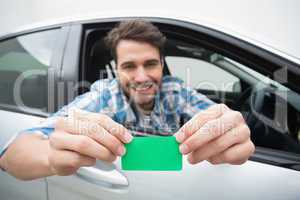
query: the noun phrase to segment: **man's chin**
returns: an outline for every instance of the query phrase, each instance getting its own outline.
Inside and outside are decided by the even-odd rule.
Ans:
[[[140,107],[143,108],[148,108],[153,106],[154,102],[154,97],[142,97],[144,98],[135,99],[134,103]]]

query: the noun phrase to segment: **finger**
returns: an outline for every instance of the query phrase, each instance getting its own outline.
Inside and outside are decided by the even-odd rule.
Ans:
[[[115,160],[116,156],[108,149],[102,145],[98,143],[89,137],[82,135],[73,135],[63,131],[56,131],[55,133],[51,134],[49,138],[50,144],[54,149],[74,151],[86,156],[94,158],[105,161],[111,162]]]
[[[69,175],[75,173],[78,169],[79,168],[83,166],[91,166],[95,165],[96,161],[96,159],[88,156],[85,156],[75,152],[66,150],[58,150],[54,149],[53,151],[52,149],[52,156],[49,157],[49,162],[54,173],[58,175]]]
[[[247,161],[250,156],[254,153],[255,147],[251,141],[250,139],[245,142],[240,144],[235,145],[221,153],[208,159],[209,162],[213,164],[217,164],[226,163],[238,165],[238,164],[242,164]]]
[[[182,154],[187,154],[201,147],[211,141],[219,137],[231,129],[238,126],[244,122],[244,120],[242,116],[239,112],[235,111],[228,111],[220,117],[209,121],[205,124],[195,133],[184,141],[180,146],[180,150]]]
[[[183,126],[178,132],[174,134],[174,135],[179,143],[181,143],[196,132],[198,130],[207,122],[211,120],[215,119],[219,117],[224,113],[229,110],[230,110],[226,105],[222,104],[217,104],[212,106],[206,110],[201,112],[196,115],[190,120],[185,124]]]
[[[242,143],[247,140],[250,136],[250,131],[247,125],[246,124],[242,124],[242,125],[230,130],[220,137],[214,140],[213,140],[200,148],[197,149],[190,154],[189,153],[188,159],[191,164],[195,164],[208,159],[213,156],[217,155],[234,145],[240,143]]]
[[[104,145],[107,148],[115,154],[121,156],[125,154],[125,148],[122,142],[114,136],[109,133],[102,127],[98,124],[94,122],[85,120],[84,121],[76,119],[66,118],[59,120],[62,125],[58,124],[58,126],[63,126],[65,131],[75,134],[79,134],[91,137],[92,138],[100,144]]]
[[[74,111],[74,117],[75,119],[92,121],[98,124],[107,130],[108,132],[116,137],[124,143],[128,143],[132,141],[133,137],[125,127],[111,119],[109,116],[103,114],[88,112],[80,110],[79,111],[78,109]]]

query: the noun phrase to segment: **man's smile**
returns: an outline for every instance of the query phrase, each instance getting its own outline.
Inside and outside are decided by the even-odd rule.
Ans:
[[[151,81],[147,81],[149,82],[141,83],[142,84],[138,83],[140,84],[133,83],[129,85],[130,88],[134,90],[134,91],[139,93],[142,94],[147,94],[152,93],[152,91],[151,93],[152,89],[155,85],[155,83]]]

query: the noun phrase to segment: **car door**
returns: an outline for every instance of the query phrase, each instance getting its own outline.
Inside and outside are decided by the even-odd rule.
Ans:
[[[39,30],[32,30],[16,34],[1,38],[0,45],[0,111],[0,116],[1,120],[0,125],[1,129],[0,140],[1,146],[5,146],[10,141],[21,131],[30,128],[43,120],[49,113],[54,111],[54,92],[55,80],[59,72],[63,49],[65,39],[67,35],[67,30],[59,27],[53,27]],[[22,181],[15,178],[3,171],[0,171],[0,199],[7,200],[14,199],[43,200],[47,200],[47,181],[43,178],[31,181]]]
[[[299,152],[292,150],[287,144],[284,149],[273,140],[274,146],[272,147],[266,141],[256,146],[256,152],[245,164],[237,166],[224,164],[215,166],[205,161],[196,165],[191,165],[183,157],[183,170],[174,172],[166,171],[123,171],[120,167],[120,158],[110,165],[99,161],[95,166],[82,168],[73,176],[63,177],[54,176],[47,178],[48,184],[49,199],[62,199],[66,197],[76,199],[215,199],[300,199],[300,174],[297,167],[299,160]],[[259,72],[267,72],[265,63],[272,64],[270,70],[275,68],[274,59],[267,60],[268,56],[274,55],[277,60],[281,58],[255,46],[227,34],[198,25],[174,20],[151,18],[167,36],[177,42],[182,42],[193,47],[191,51],[180,44],[180,49],[192,52],[192,54],[182,54],[166,50],[166,60],[170,74],[176,71],[171,69],[171,62],[168,57],[175,56],[185,58],[179,63],[185,63],[189,59],[193,59],[193,63],[207,62],[208,69],[214,67],[221,69],[220,73],[227,77],[221,80],[232,80],[231,86],[224,92],[235,93],[231,98],[232,106],[237,105],[242,111],[249,112],[249,106],[240,107],[240,103],[235,104],[237,100],[249,101],[250,94],[247,89],[257,80],[254,75],[243,69],[253,69]],[[72,82],[73,88],[73,98],[78,92],[74,88],[79,89],[79,93],[84,92],[92,82],[100,78],[113,77],[113,67],[111,63],[111,57],[106,52],[101,39],[105,34],[119,19],[108,19],[98,22],[92,21],[85,24],[75,23],[70,32],[70,40],[66,48],[66,54],[63,67],[67,82]],[[258,126],[257,131],[263,135],[268,135],[268,129],[262,129]],[[209,55],[201,54],[202,49],[206,50]],[[297,144],[297,140],[291,136],[293,144]],[[236,66],[234,62],[240,63],[243,67]],[[216,100],[222,101],[220,97],[215,96]],[[285,86],[293,86],[293,81]],[[195,88],[204,91],[208,88]],[[256,132],[255,125],[251,131]],[[200,70],[204,73],[205,78],[206,70]],[[198,53],[194,48],[199,48]],[[261,75],[266,77],[268,73]],[[295,96],[300,95],[297,91]],[[244,93],[247,98],[242,97]],[[272,131],[273,134],[280,133]],[[197,53],[192,57],[193,52]],[[206,76],[211,76],[212,72]]]

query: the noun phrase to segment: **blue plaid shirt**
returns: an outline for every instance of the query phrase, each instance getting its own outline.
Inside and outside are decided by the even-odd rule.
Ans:
[[[190,88],[184,86],[184,82],[177,78],[170,76],[165,76],[163,78],[160,90],[155,97],[154,109],[149,116],[144,116],[138,112],[134,108],[128,101],[128,100],[121,89],[117,80],[115,79],[105,79],[97,81],[92,84],[89,92],[79,96],[72,102],[68,105],[64,107],[43,122],[32,128],[21,132],[18,134],[27,133],[40,132],[47,136],[53,132],[55,123],[58,117],[64,116],[68,116],[70,110],[74,108],[80,109],[85,111],[105,114],[109,116],[115,121],[123,125],[132,131],[132,134],[149,134],[172,135],[187,121],[199,112],[206,109],[215,103],[205,96]],[[0,146],[0,157],[6,149],[9,144],[14,140],[17,135],[16,135],[5,144]]]
[[[160,91],[156,94],[154,108],[150,115],[151,116],[145,116],[140,113],[129,103],[127,98],[120,87],[117,79],[107,79],[99,80],[92,84],[89,92],[79,96],[72,102],[68,105],[64,107],[38,126],[26,131],[40,131],[47,135],[54,131],[54,125],[57,117],[67,116],[70,109],[75,108],[91,112],[100,113],[108,115],[115,121],[123,125],[135,133],[145,133],[154,134],[171,135],[177,131],[180,127],[182,125],[197,113],[208,108],[208,107],[214,103],[205,96],[190,88],[184,86],[184,82],[178,78],[170,76],[165,76],[162,80]]]

